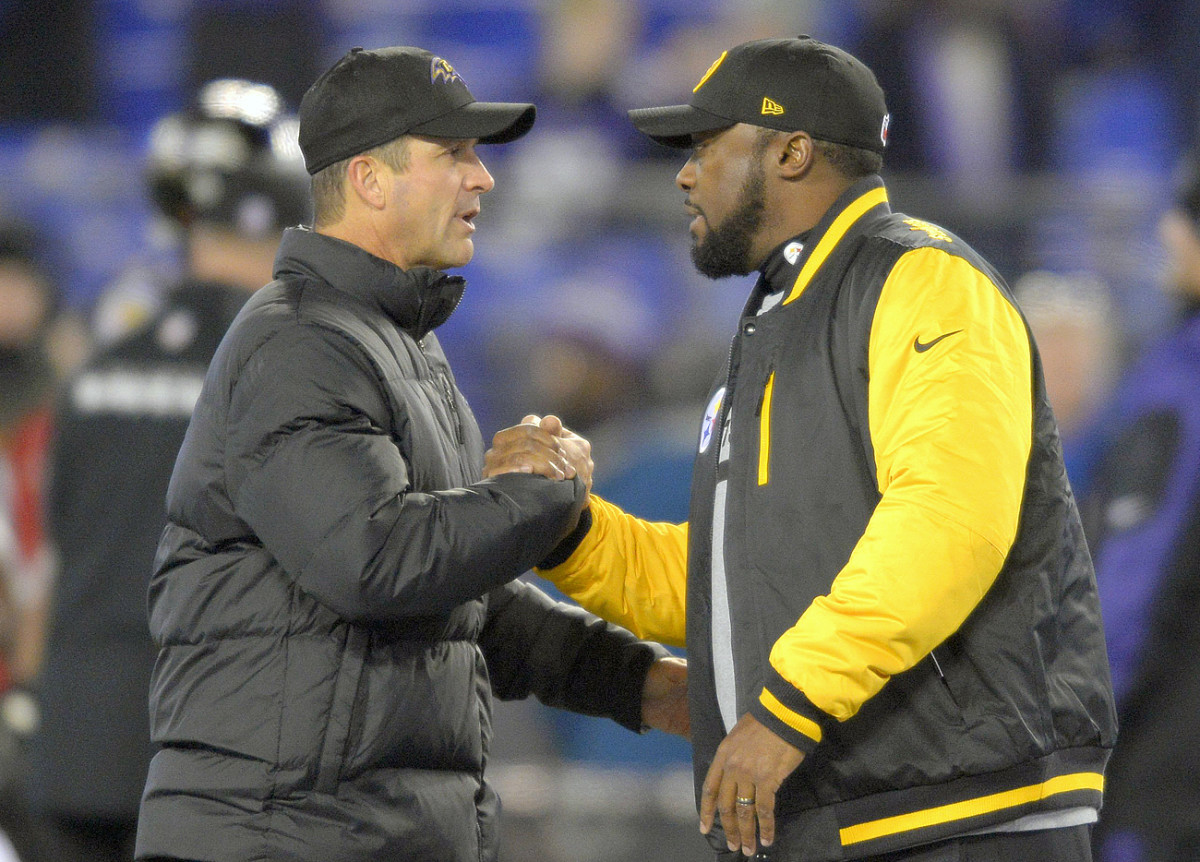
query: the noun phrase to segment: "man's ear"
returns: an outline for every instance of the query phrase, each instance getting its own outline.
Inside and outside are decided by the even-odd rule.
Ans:
[[[373,157],[365,155],[352,157],[347,166],[347,185],[351,193],[354,194],[368,206],[374,209],[382,209],[386,202],[386,194],[383,178],[383,165]]]
[[[783,147],[779,152],[779,167],[780,175],[786,179],[798,179],[803,177],[810,171],[816,156],[813,140],[807,132],[795,132],[790,134],[785,138]]]

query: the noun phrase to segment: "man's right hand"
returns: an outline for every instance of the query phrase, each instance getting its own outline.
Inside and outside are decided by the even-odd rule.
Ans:
[[[485,454],[484,478],[506,473],[518,472],[542,475],[555,480],[571,479],[576,476],[577,470],[562,440],[543,428],[538,417],[529,416],[519,425],[507,428],[496,433],[493,438],[492,447]],[[584,483],[590,485],[590,469]]]
[[[523,423],[536,423],[544,430],[554,436],[564,455],[575,470],[585,487],[585,506],[592,486],[594,465],[591,455],[591,442],[565,427],[559,417],[551,414],[540,418],[535,415],[525,416]]]

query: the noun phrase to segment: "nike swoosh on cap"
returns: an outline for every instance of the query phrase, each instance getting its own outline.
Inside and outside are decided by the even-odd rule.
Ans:
[[[941,335],[928,342],[921,342],[919,335],[914,339],[913,346],[914,350],[919,353],[927,351],[941,341],[955,334],[963,332],[965,330],[959,329]]]

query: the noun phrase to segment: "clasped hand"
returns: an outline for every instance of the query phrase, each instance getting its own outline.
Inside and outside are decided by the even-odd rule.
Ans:
[[[491,448],[485,453],[484,478],[511,472],[531,473],[558,480],[580,477],[589,493],[591,488],[593,467],[590,442],[566,428],[558,417],[551,415],[544,417],[529,415],[518,425],[501,430],[494,435]]]

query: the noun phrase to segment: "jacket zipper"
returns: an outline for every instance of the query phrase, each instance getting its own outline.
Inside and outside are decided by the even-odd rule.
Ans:
[[[454,394],[453,388],[450,383],[448,376],[440,373],[439,378],[448,407],[452,423],[454,427],[456,442],[460,445],[464,444],[465,440],[465,435],[461,415]]]

